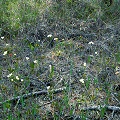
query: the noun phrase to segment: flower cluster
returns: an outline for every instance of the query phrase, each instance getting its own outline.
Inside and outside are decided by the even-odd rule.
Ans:
[[[7,75],[7,78],[10,78],[13,83],[14,80],[18,80],[19,82],[19,79],[22,83],[24,80],[19,78],[19,76],[14,76],[13,73],[11,73]]]

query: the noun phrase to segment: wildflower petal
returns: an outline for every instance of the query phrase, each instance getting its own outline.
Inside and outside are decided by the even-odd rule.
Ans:
[[[47,37],[52,37],[52,34],[48,34],[50,35],[47,35]]]
[[[12,73],[8,74],[10,75],[7,75],[8,78],[12,76]]]
[[[29,57],[26,57],[26,60],[29,60]]]
[[[47,90],[50,89],[50,86],[47,86]]]
[[[80,79],[80,82],[84,84],[84,79]]]
[[[58,38],[54,38],[55,41],[58,41]]]
[[[86,67],[86,64],[85,61],[83,65]]]
[[[3,55],[7,55],[8,51],[4,51]]]
[[[4,35],[3,37],[0,38],[3,39],[4,39]]]
[[[92,42],[87,43],[91,45],[95,43],[91,41]]]
[[[36,64],[37,62],[38,64],[38,60],[37,60],[32,61]]]
[[[19,77],[17,76],[16,75],[16,79],[19,80]]]

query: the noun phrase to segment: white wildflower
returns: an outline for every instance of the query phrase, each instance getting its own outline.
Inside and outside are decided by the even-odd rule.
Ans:
[[[11,79],[12,82],[15,80]]]
[[[84,84],[84,79],[82,79],[84,78],[80,79],[80,82]]]
[[[19,77],[17,76],[16,75],[16,79],[19,80]]]
[[[55,41],[58,41],[58,38],[54,38]]]
[[[95,55],[98,55],[98,52],[95,52]]]
[[[40,40],[37,41],[40,42]]]
[[[7,55],[8,51],[4,51],[3,55]]]
[[[112,38],[114,38],[113,34],[111,37]]]
[[[16,56],[16,54],[13,55]]]
[[[85,66],[86,68],[86,63],[84,62],[83,66]]]
[[[21,83],[22,82],[25,80],[21,79]]]
[[[50,35],[47,35],[47,37],[52,37],[52,34],[48,34]]]
[[[95,56],[92,55],[88,55],[92,58]]]
[[[4,35],[3,37],[0,38],[3,39],[4,39]]]
[[[50,88],[50,86],[47,86],[47,90],[51,89]]]
[[[38,64],[38,60],[37,60],[32,61],[36,64],[37,62]]]
[[[52,65],[49,65],[50,74],[52,71]]]
[[[91,44],[91,45],[95,43],[91,41],[92,42],[87,43],[90,44]]]
[[[8,78],[12,76],[12,73],[8,74],[10,75],[7,75]]]
[[[29,57],[26,57],[26,60],[29,60]]]
[[[6,44],[6,46],[9,46],[9,44]]]

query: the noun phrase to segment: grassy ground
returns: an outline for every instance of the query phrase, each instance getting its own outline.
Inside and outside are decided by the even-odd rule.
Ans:
[[[68,0],[59,2],[58,3],[50,1],[47,2],[41,1],[32,2],[28,1],[23,2],[14,0],[14,1],[2,2],[4,10],[1,12],[2,18],[1,27],[0,50],[0,114],[0,119],[11,120],[75,120],[79,119],[86,120],[109,120],[107,119],[119,120],[120,116],[120,51],[120,32],[119,11],[119,6],[117,11],[114,6],[118,4],[115,3],[107,9],[106,3],[102,6],[94,1],[88,2],[81,2]],[[111,14],[107,13],[113,13],[115,14],[111,20]],[[17,17],[21,19],[18,22],[16,18]]]

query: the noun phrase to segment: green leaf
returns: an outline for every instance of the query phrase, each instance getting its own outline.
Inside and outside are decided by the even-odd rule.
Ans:
[[[54,75],[54,66],[51,65],[49,77],[52,78]]]
[[[106,110],[106,108],[105,107],[101,107],[100,116],[103,118],[105,114]]]
[[[94,84],[97,84],[98,83],[98,79],[96,78],[94,78]]]
[[[115,54],[116,60],[119,64],[120,62],[120,53],[119,52]]]
[[[88,56],[87,61],[89,64],[91,61],[91,56]]]
[[[87,89],[89,89],[90,84],[90,80],[92,80],[88,77],[87,81],[85,83]]]
[[[29,46],[29,48],[33,51],[35,47],[34,48],[34,44],[30,43]]]
[[[34,63],[32,62],[31,61],[30,66],[33,70],[34,68]]]

